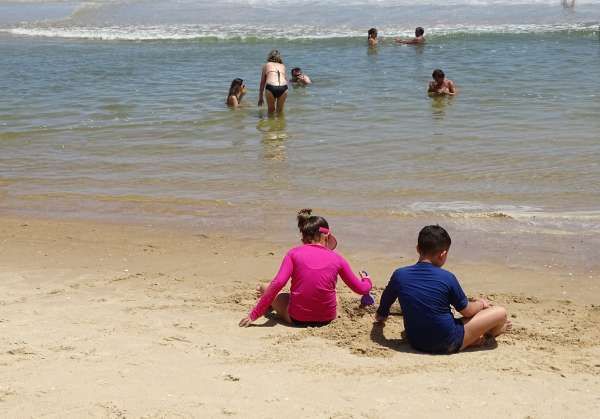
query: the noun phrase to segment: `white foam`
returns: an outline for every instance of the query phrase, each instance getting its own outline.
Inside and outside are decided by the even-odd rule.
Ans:
[[[282,28],[278,27],[243,25],[160,25],[156,26],[115,26],[101,27],[79,26],[24,26],[2,29],[0,31],[14,35],[40,37],[103,40],[115,41],[120,40],[140,41],[149,40],[186,40],[208,38],[225,39],[243,39],[247,38],[270,39],[276,38],[293,40],[298,39],[316,39],[364,37],[364,29],[334,28],[323,28],[299,25]],[[599,26],[581,23],[552,25],[546,24],[498,25],[480,25],[472,26],[466,25],[444,26],[428,28],[428,37],[444,36],[467,33],[472,35],[481,34],[492,34],[496,33],[507,34],[542,33],[569,31],[597,31]],[[407,28],[384,28],[386,36],[406,36],[412,34],[413,29]]]

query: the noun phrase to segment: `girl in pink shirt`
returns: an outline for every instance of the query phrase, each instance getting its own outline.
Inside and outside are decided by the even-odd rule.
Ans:
[[[272,308],[283,321],[289,324],[301,326],[319,326],[327,324],[336,318],[336,293],[335,289],[338,275],[355,292],[362,295],[369,293],[372,287],[371,279],[366,274],[361,272],[361,279],[355,276],[346,260],[334,251],[336,240],[330,233],[328,222],[322,217],[311,215],[312,211],[309,209],[298,212],[298,226],[302,235],[303,244],[288,251],[276,276],[262,294],[258,302],[248,315],[239,322],[240,327],[246,327]],[[292,277],[290,293],[278,293]]]

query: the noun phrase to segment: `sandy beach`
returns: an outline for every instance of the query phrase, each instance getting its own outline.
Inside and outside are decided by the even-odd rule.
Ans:
[[[407,417],[531,418],[592,417],[600,406],[600,296],[597,278],[575,276],[544,266],[522,269],[449,260],[448,269],[456,273],[469,296],[486,295],[496,303],[507,306],[514,325],[512,333],[498,338],[497,346],[448,356],[433,356],[415,352],[401,339],[402,319],[397,313],[383,329],[373,325],[373,309],[358,309],[358,297],[339,284],[338,320],[322,329],[293,329],[270,319],[260,319],[253,328],[241,329],[236,325],[255,302],[254,285],[272,279],[287,248],[259,239],[252,241],[201,231],[97,223],[89,221],[64,221],[2,217],[0,221],[0,417],[114,418],[267,417],[364,418]],[[367,267],[375,281],[377,298],[394,268],[415,260],[410,248],[393,259],[366,253],[344,253],[355,270]]]

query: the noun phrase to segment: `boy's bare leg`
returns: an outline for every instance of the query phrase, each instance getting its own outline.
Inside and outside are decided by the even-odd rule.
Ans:
[[[461,350],[466,348],[474,344],[480,343],[483,335],[488,334],[493,336],[497,336],[510,328],[510,321],[508,321],[506,309],[498,306],[493,306],[477,313],[476,315],[469,319],[465,319],[463,344]]]
[[[280,293],[274,300],[271,305],[271,307],[276,313],[278,317],[288,324],[292,324],[292,321],[288,313],[289,293]],[[263,285],[259,285],[256,289],[258,296],[259,297],[263,295],[267,287]]]

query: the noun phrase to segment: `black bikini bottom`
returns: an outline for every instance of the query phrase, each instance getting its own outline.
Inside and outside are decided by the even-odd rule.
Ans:
[[[287,83],[286,85],[274,86],[276,85],[266,84],[265,89],[272,93],[272,94],[276,99],[283,95],[288,89]]]
[[[290,315],[290,317],[292,321],[292,325],[296,327],[320,327],[328,325],[332,321],[303,321],[297,320],[293,318]]]

